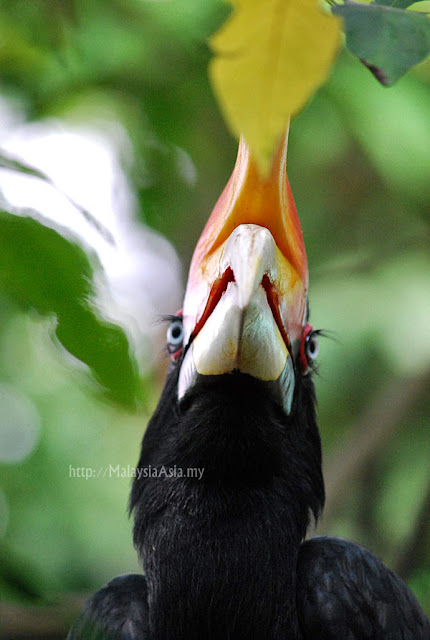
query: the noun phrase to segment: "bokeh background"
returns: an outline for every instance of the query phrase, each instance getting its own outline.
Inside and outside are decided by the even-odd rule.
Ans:
[[[0,168],[0,196],[17,207],[30,207],[69,230],[86,249],[96,252],[105,272],[99,303],[105,314],[124,325],[139,363],[141,396],[137,411],[127,411],[104,400],[84,365],[68,354],[52,337],[55,320],[18,307],[11,296],[0,293],[0,635],[5,638],[62,638],[84,597],[116,574],[138,570],[126,508],[131,477],[103,477],[106,467],[136,465],[142,433],[158,398],[166,366],[163,344],[165,328],[157,319],[180,308],[189,260],[203,226],[234,165],[236,146],[221,117],[207,77],[208,37],[223,22],[228,10],[222,1],[166,0],[0,0],[0,148],[47,172],[59,189],[34,178]],[[391,89],[383,88],[359,62],[343,50],[329,80],[291,125],[289,174],[304,233],[310,268],[310,299],[313,324],[331,334],[321,341],[319,374],[316,380],[328,497],[326,512],[318,531],[349,537],[371,548],[407,580],[430,615],[430,441],[428,392],[430,379],[430,62],[422,63]],[[66,198],[65,194],[86,208],[116,237],[111,246]],[[75,477],[81,467],[104,471],[98,478]]]

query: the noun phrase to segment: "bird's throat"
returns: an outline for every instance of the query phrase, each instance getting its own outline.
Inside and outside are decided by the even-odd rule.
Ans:
[[[286,509],[279,511],[272,498],[262,492],[238,492],[235,496],[222,490],[215,490],[204,502],[192,491],[183,495],[184,503],[166,508],[162,516],[150,523],[146,531],[143,556],[148,585],[150,626],[154,638],[166,640],[215,640],[245,640],[253,637],[274,640],[299,638],[297,616],[295,606],[297,555],[302,535]]]
[[[208,388],[198,390],[185,407],[172,406],[168,387],[144,439],[139,467],[174,468],[182,472],[171,477],[142,477],[134,483],[131,503],[135,513],[135,541],[142,558],[147,579],[151,637],[158,640],[226,639],[264,638],[271,639],[300,638],[295,603],[297,553],[306,532],[310,510],[318,511],[315,495],[321,500],[323,493],[319,462],[319,439],[309,441],[308,426],[304,430],[293,417],[286,417],[281,408],[261,394],[261,384],[248,376],[230,376],[204,381]],[[187,474],[190,468],[204,469],[201,478]]]

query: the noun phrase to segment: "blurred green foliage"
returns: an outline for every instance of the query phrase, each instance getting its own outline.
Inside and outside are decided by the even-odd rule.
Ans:
[[[430,536],[428,499],[430,479],[429,407],[425,400],[430,364],[430,261],[429,257],[430,161],[430,64],[425,62],[387,91],[349,53],[341,53],[328,83],[294,121],[290,133],[289,174],[305,237],[310,269],[310,304],[313,324],[334,333],[322,343],[317,389],[326,468],[336,493],[322,527],[334,534],[347,535],[370,547],[395,569],[406,556],[403,573],[430,614]],[[205,41],[228,14],[222,1],[66,0],[1,0],[0,5],[0,91],[29,121],[58,120],[98,125],[100,121],[120,122],[128,133],[134,160],[123,165],[138,200],[141,222],[166,235],[178,251],[186,270],[194,245],[212,207],[231,173],[237,144],[228,135],[209,86],[206,70],[210,54]],[[63,593],[95,590],[112,575],[137,569],[127,511],[130,478],[96,476],[109,465],[135,465],[145,424],[155,405],[161,384],[158,373],[141,383],[148,404],[133,416],[100,400],[77,369],[51,341],[52,321],[21,309],[12,295],[0,297],[0,382],[11,404],[14,396],[25,396],[29,412],[39,417],[40,426],[26,457],[0,465],[0,580],[5,600],[50,602]],[[365,437],[370,443],[353,476],[336,476],[336,456],[359,450]],[[398,422],[390,413],[389,389],[413,389],[399,400]],[[72,476],[75,468],[95,469],[94,477],[85,479]],[[127,385],[127,374],[116,371],[122,385]],[[196,174],[191,180],[187,164],[191,160]],[[407,550],[410,541],[416,541],[414,554]],[[386,437],[377,436],[385,424]]]
[[[91,283],[93,273],[89,258],[84,251],[55,231],[32,217],[21,217],[0,210],[0,289],[25,309],[33,309],[42,315],[48,315],[57,319],[56,336],[70,353],[89,366],[98,380],[116,402],[130,408],[135,407],[137,384],[136,368],[129,353],[129,345],[126,337],[119,327],[102,321],[91,308],[87,302],[94,294]]]

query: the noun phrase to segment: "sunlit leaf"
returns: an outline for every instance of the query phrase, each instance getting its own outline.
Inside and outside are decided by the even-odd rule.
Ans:
[[[416,2],[408,7],[408,10],[417,12],[421,12],[425,13],[430,14],[430,0],[424,0]]]
[[[109,242],[114,243],[112,235],[90,212],[79,204],[58,188],[50,177],[44,172],[0,149],[0,169],[5,169],[42,180],[62,194],[72,205],[87,221],[92,226]]]
[[[56,333],[59,340],[70,353],[89,366],[96,378],[110,397],[118,403],[130,407],[134,406],[137,383],[136,366],[130,353],[127,337],[121,328],[102,320],[91,302],[94,296],[93,271],[89,258],[81,248],[52,229],[48,228],[33,218],[12,215],[0,210],[0,289],[25,308],[34,309],[42,315],[55,316],[57,320]]]
[[[288,123],[290,116],[298,112],[317,88],[323,83],[333,62],[340,39],[340,22],[321,11],[317,0],[236,0],[234,4],[234,12],[225,25],[211,38],[211,45],[216,55],[211,62],[209,70],[213,85],[228,125],[236,136],[244,134],[262,170],[266,172],[269,168],[273,151]]]
[[[340,16],[345,19],[346,42],[348,49],[363,62],[383,85],[390,86],[395,82],[412,67],[425,59],[430,52],[430,21],[426,15],[411,11],[373,4],[369,5],[362,5],[348,1],[342,6],[332,7],[333,14]]]

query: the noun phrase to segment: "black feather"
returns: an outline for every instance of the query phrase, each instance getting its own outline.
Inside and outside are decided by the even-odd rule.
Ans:
[[[313,384],[309,378],[298,381],[292,415],[288,416],[273,401],[266,385],[246,375],[238,374],[201,378],[181,406],[176,402],[177,367],[171,372],[157,410],[148,427],[143,443],[139,469],[174,467],[183,471],[184,478],[143,478],[134,482],[131,500],[135,515],[134,539],[145,566],[148,584],[150,633],[152,638],[232,638],[299,638],[295,595],[297,554],[312,514],[317,517],[324,501],[320,443],[315,417]],[[202,480],[186,478],[189,467],[204,468]]]
[[[83,610],[67,636],[67,640],[149,640],[148,629],[147,600],[146,579],[142,575],[129,574],[115,578],[88,600]]]
[[[129,508],[134,514],[134,540],[147,575],[118,578],[92,597],[70,634],[69,640],[248,640],[253,638],[271,640],[430,640],[429,623],[409,589],[372,554],[352,542],[320,537],[303,543],[311,517],[318,518],[324,503],[320,440],[316,422],[313,377],[296,371],[296,384],[291,414],[287,416],[273,399],[268,385],[241,373],[201,377],[179,405],[176,397],[180,361],[171,365],[162,396],[144,437],[138,468],[142,475],[134,479]],[[187,469],[203,468],[202,479],[187,476]],[[155,477],[154,470],[175,470],[175,474]]]
[[[405,584],[374,555],[362,547],[349,541],[333,538],[315,538],[303,543],[299,554],[297,594],[300,622],[305,640],[361,640],[365,639],[408,640],[430,640],[430,624],[412,593]]]

